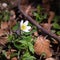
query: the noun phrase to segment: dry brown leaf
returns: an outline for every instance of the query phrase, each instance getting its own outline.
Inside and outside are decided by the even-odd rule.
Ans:
[[[7,23],[9,24],[9,28],[11,28],[16,24],[16,20],[11,20]]]
[[[47,30],[48,31],[52,30],[51,29],[51,26],[53,25],[46,23],[42,24],[41,24],[43,28]]]
[[[15,49],[11,49],[11,52],[16,52],[16,50]]]
[[[0,45],[5,45],[8,41],[7,42],[7,37],[0,37]]]
[[[34,31],[34,36],[38,36],[39,35],[37,31],[35,33]]]
[[[14,52],[11,52],[10,48],[6,53],[6,58],[10,60],[10,57],[11,59],[11,54]],[[16,56],[15,58],[14,56],[11,60],[17,60]]]
[[[46,58],[49,57],[53,56],[52,55],[52,53],[50,47],[50,43],[47,39],[42,36],[39,36],[36,41],[34,45],[34,49],[36,54],[39,55],[43,54],[41,53],[46,53]]]
[[[16,18],[16,16],[14,10],[11,10],[10,13],[10,20],[12,20]]]
[[[4,32],[1,28],[0,31],[0,36],[4,35]]]
[[[9,31],[1,29],[0,30],[0,37],[6,35],[6,37],[9,33]]]
[[[11,51],[9,49],[6,53],[6,58],[9,59],[10,59]]]
[[[57,40],[53,40],[53,42],[54,44],[58,44],[58,41]]]
[[[0,37],[4,35],[5,35],[5,31],[2,29],[0,29]]]
[[[29,5],[26,10],[25,13],[28,14],[29,13],[31,9],[31,5]]]
[[[7,29],[8,27],[8,22],[2,22],[1,25],[1,29]]]
[[[33,16],[32,11],[36,11],[36,10],[32,5],[31,3],[30,5],[28,4],[26,5],[21,5],[22,10],[28,15],[31,16]]]

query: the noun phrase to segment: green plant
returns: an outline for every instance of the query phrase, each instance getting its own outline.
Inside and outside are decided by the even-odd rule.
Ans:
[[[44,10],[39,4],[37,7],[37,12],[33,12],[33,14],[35,17],[37,22],[41,23],[43,20],[47,18],[47,14],[42,12],[44,11],[42,10]]]
[[[33,31],[29,32],[25,32],[21,30],[20,33],[20,35],[19,35],[15,33],[12,34],[8,36],[8,39],[9,43],[12,43],[17,50],[17,53],[13,53],[13,55],[11,55],[11,57],[16,56],[19,58],[17,59],[26,60],[33,60],[37,59],[33,56],[34,54],[34,46],[33,48],[34,43],[34,39],[33,39],[31,34],[35,31],[31,32]],[[12,30],[16,32],[16,29],[17,31],[19,27],[20,29],[18,22],[17,23],[12,29]],[[10,45],[10,46],[11,46],[12,45]],[[23,54],[20,54],[21,53]]]

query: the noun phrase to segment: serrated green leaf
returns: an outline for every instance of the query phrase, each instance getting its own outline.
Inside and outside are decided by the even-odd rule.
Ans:
[[[14,42],[14,46],[18,49],[21,50],[22,49],[26,49],[27,48],[26,44],[18,42]]]
[[[30,55],[29,52],[27,52],[23,55],[22,60],[35,60],[35,57]]]
[[[28,46],[31,53],[32,52],[34,55],[34,51],[33,44],[29,42],[28,42]]]
[[[20,40],[19,42],[25,45],[27,45],[27,41],[25,40]]]
[[[9,35],[8,38],[8,40],[9,42],[13,40],[14,36],[13,35]]]

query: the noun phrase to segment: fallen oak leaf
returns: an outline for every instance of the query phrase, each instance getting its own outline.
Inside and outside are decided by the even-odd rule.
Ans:
[[[52,55],[52,53],[50,48],[50,44],[49,40],[43,37],[44,36],[39,36],[36,41],[34,45],[34,49],[36,54],[38,55],[42,55],[40,54],[45,53],[46,55],[45,59],[46,58],[53,56]]]

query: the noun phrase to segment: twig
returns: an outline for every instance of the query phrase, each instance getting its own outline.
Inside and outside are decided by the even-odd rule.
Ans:
[[[30,22],[33,24],[39,29],[46,34],[55,39],[59,41],[60,43],[60,37],[59,37],[56,35],[50,32],[49,32],[39,25],[36,21],[36,20],[33,19],[22,10],[20,6],[20,2],[23,0],[18,0],[18,8],[19,10],[29,21]]]

